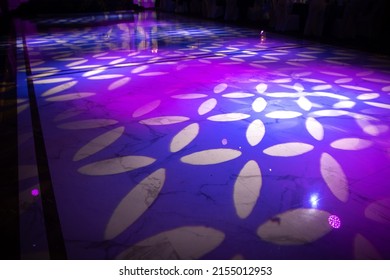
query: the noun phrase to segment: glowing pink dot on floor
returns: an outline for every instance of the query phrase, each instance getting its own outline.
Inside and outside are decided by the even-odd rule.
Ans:
[[[341,221],[339,217],[335,215],[332,215],[328,217],[328,222],[331,227],[332,225],[332,227],[337,229],[341,227]]]
[[[39,194],[39,190],[38,189],[34,189],[31,191],[31,195],[34,196],[38,196]]]

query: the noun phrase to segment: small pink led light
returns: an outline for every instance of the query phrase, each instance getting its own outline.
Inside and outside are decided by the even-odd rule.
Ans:
[[[31,191],[31,195],[34,196],[38,196],[39,194],[39,190],[38,189],[34,189]]]
[[[339,217],[335,215],[332,215],[328,217],[328,222],[330,226],[336,229],[340,228],[341,226],[341,221]]]

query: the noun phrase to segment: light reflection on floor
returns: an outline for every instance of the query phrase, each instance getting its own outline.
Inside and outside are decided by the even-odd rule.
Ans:
[[[268,34],[260,36],[261,31],[166,15],[145,12],[134,15],[134,21],[102,26],[84,26],[43,31],[27,35],[26,40],[50,168],[68,259],[195,259],[319,259],[390,258],[390,62],[389,58]],[[34,196],[28,200],[37,200],[39,193],[34,157],[28,153],[19,160],[26,176],[21,179],[21,190]],[[20,148],[23,152],[34,144],[28,127],[29,107],[24,91],[20,89],[20,119],[26,126],[21,125]],[[45,255],[46,245],[34,246],[25,242],[25,256]],[[22,77],[24,69],[22,63],[19,68]]]

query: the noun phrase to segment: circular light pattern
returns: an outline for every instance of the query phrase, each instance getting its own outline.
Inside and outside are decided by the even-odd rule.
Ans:
[[[336,229],[340,228],[341,226],[341,221],[339,217],[335,215],[332,215],[328,217],[328,222],[330,226]]]
[[[31,195],[35,197],[37,197],[39,194],[39,190],[38,189],[34,189],[31,191]]]

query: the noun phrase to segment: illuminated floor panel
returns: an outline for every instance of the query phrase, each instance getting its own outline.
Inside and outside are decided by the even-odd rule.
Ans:
[[[136,14],[134,21],[103,27],[90,27],[33,34],[26,37],[29,57],[51,177],[68,259],[233,259],[321,259],[390,258],[390,110],[390,64],[389,58],[298,40],[281,38],[273,34],[260,38],[259,31],[169,16],[156,18],[152,12]],[[21,119],[30,111],[27,104],[19,113]],[[35,166],[32,158],[23,160],[25,165]],[[32,137],[20,145],[32,145]],[[28,102],[23,98],[20,107]]]

